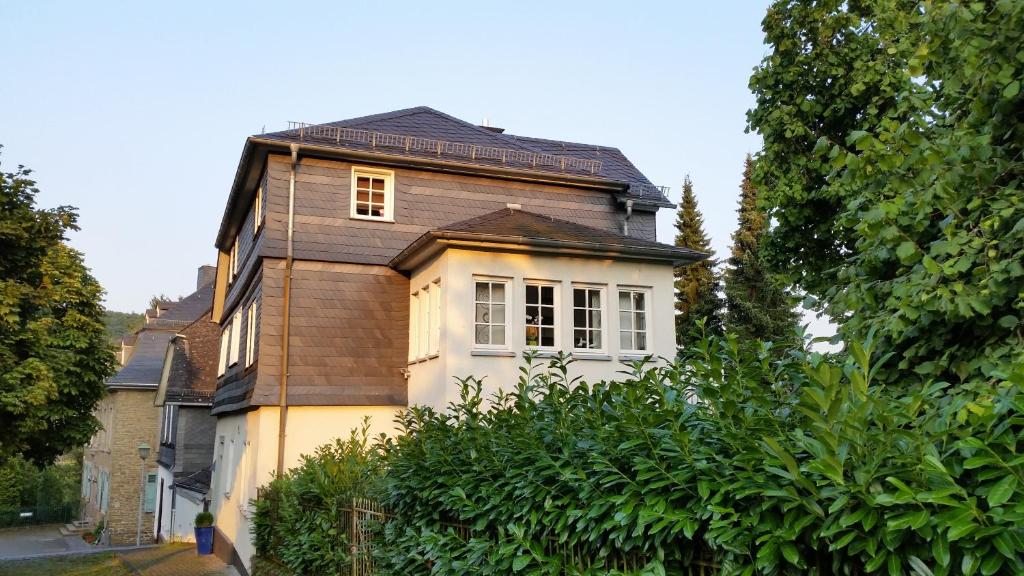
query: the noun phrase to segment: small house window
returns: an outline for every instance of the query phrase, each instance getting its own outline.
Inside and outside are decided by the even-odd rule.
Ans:
[[[238,264],[238,246],[239,242],[238,237],[236,234],[230,251],[229,260],[229,267],[230,271],[229,276],[229,281],[233,281],[237,274]]]
[[[474,303],[475,313],[475,344],[482,346],[504,347],[506,343],[506,283],[502,281],[475,281],[475,299]]]
[[[390,171],[361,168],[354,167],[352,171],[351,209],[351,218],[387,221],[393,221],[393,193],[394,173]]]
[[[230,329],[230,352],[228,361],[228,365],[232,366],[238,363],[240,351],[240,338],[241,312],[236,312],[233,317]]]
[[[573,287],[573,348],[580,350],[603,350],[603,327],[602,317],[603,295],[604,289],[596,287]]]
[[[643,352],[648,350],[647,292],[643,290],[619,290],[619,321],[620,347],[621,351],[628,351]]]
[[[268,172],[264,171],[260,184],[257,189],[253,207],[254,217],[254,234],[258,232],[262,225],[265,208],[265,200],[268,178]]]
[[[410,297],[409,349],[409,360],[412,361],[417,358],[419,349],[419,322],[420,314],[419,310],[420,300],[418,293],[412,293]]]
[[[430,319],[429,332],[427,337],[428,343],[428,355],[437,355],[439,352],[441,309],[441,285],[439,280],[435,280],[431,285],[429,290],[430,310]]]
[[[220,350],[218,368],[218,376],[222,376],[226,372],[228,356],[230,336],[231,328],[230,330],[230,324],[222,330],[220,341]]]
[[[556,344],[556,319],[555,286],[548,284],[526,284],[525,338],[527,347],[554,348]]]
[[[256,305],[254,300],[247,309],[246,330],[246,340],[245,367],[251,366],[255,359],[255,346],[256,332],[255,311]]]

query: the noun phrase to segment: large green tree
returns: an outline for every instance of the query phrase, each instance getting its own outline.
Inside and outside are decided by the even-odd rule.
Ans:
[[[13,173],[0,172],[0,424],[0,461],[18,454],[38,463],[50,462],[58,455],[87,442],[99,425],[91,412],[105,391],[104,379],[113,372],[114,358],[104,332],[101,288],[84,265],[82,255],[65,244],[66,231],[77,229],[75,210],[65,206],[54,209],[38,209],[34,203],[38,191],[27,170],[21,166]]]
[[[749,125],[765,140],[755,176],[770,214],[777,223],[767,234],[767,262],[817,299],[847,334],[874,332],[893,353],[882,374],[905,377],[911,371],[924,379],[998,378],[1008,373],[1024,380],[1024,196],[1023,192],[1024,100],[1020,92],[1024,70],[1024,3],[1012,0],[963,3],[948,1],[814,1],[775,1],[762,24],[771,50],[749,81],[758,103],[748,114]]]
[[[766,217],[758,205],[758,192],[751,180],[753,165],[752,158],[748,155],[745,160],[738,211],[738,226],[732,237],[733,243],[727,269],[725,273],[726,327],[743,340],[761,340],[779,343],[794,343],[799,320],[792,298],[774,275],[769,272],[760,253],[760,243],[766,229]]]
[[[680,205],[677,212],[675,245],[707,253],[708,258],[699,262],[675,268],[675,298],[677,342],[681,344],[697,331],[699,322],[703,321],[704,330],[713,333],[722,333],[721,313],[723,304],[720,294],[720,281],[709,239],[705,233],[703,216],[699,209],[690,177],[686,176],[684,180]]]

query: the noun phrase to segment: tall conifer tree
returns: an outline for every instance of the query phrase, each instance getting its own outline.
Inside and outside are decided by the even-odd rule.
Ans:
[[[738,213],[738,227],[733,236],[733,244],[725,276],[726,314],[725,324],[728,330],[744,340],[762,340],[776,342],[793,342],[798,324],[798,316],[794,308],[794,300],[768,271],[759,253],[759,244],[766,228],[766,217],[757,204],[757,191],[751,180],[753,161],[749,154],[745,161]]]
[[[677,342],[681,344],[687,340],[696,328],[699,320],[704,319],[705,330],[714,333],[722,333],[722,322],[721,315],[723,304],[720,294],[720,280],[715,268],[717,261],[713,260],[714,253],[704,229],[703,217],[698,207],[690,177],[686,176],[684,180],[680,206],[677,212],[675,245],[707,253],[709,258],[699,262],[675,268],[675,298]]]

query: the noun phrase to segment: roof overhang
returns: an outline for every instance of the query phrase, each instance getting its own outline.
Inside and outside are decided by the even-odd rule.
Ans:
[[[301,156],[352,161],[391,167],[401,167],[457,174],[486,176],[509,180],[576,187],[607,191],[619,198],[624,194],[635,201],[638,207],[642,205],[655,210],[659,207],[674,207],[672,203],[644,200],[628,195],[629,183],[591,176],[537,171],[421,157],[416,157],[282,140],[251,135],[246,141],[230,192],[215,243],[217,249],[226,250],[249,204],[238,201],[241,196],[255,190],[261,174],[256,169],[264,164],[268,155],[273,153],[290,154],[291,145],[297,145]]]
[[[706,259],[708,254],[678,247],[631,246],[592,242],[570,241],[515,236],[495,235],[441,230],[427,232],[391,260],[388,265],[402,272],[411,272],[448,248],[456,248],[469,250],[541,254],[555,256],[639,261],[660,263],[676,266]]]

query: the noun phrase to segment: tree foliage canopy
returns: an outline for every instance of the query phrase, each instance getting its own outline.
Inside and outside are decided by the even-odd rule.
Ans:
[[[769,271],[763,260],[760,245],[767,226],[765,215],[758,205],[758,192],[751,180],[753,162],[749,154],[745,160],[738,212],[738,226],[733,235],[733,245],[725,274],[726,326],[729,331],[747,341],[770,341],[776,343],[795,343],[798,324],[798,319],[793,300],[774,274]]]
[[[677,342],[682,344],[697,332],[698,322],[702,320],[704,329],[712,333],[722,333],[721,315],[723,304],[720,294],[720,279],[715,267],[717,263],[704,227],[704,220],[693,191],[692,181],[687,175],[684,180],[680,205],[677,212],[675,245],[709,254],[708,259],[675,268],[675,315]]]
[[[776,225],[768,232],[766,256],[771,264],[819,301],[848,334],[875,330],[894,354],[884,373],[895,376],[898,368],[914,370],[924,379],[995,378],[1024,366],[1024,195],[1021,190],[1024,173],[1024,95],[1020,94],[1024,68],[1024,3],[1012,0],[964,3],[941,0],[921,3],[903,0],[802,2],[785,0],[774,3],[762,23],[771,51],[749,81],[758,103],[748,114],[749,125],[765,139],[755,176]]]
[[[81,254],[64,244],[66,231],[77,229],[74,209],[64,206],[49,210],[35,208],[36,186],[22,166],[12,173],[0,173],[0,418],[5,432],[0,436],[0,460],[18,454],[40,463],[52,461],[56,456],[88,441],[99,424],[91,412],[105,391],[104,379],[113,372],[114,359],[103,330],[102,289],[84,265]]]

